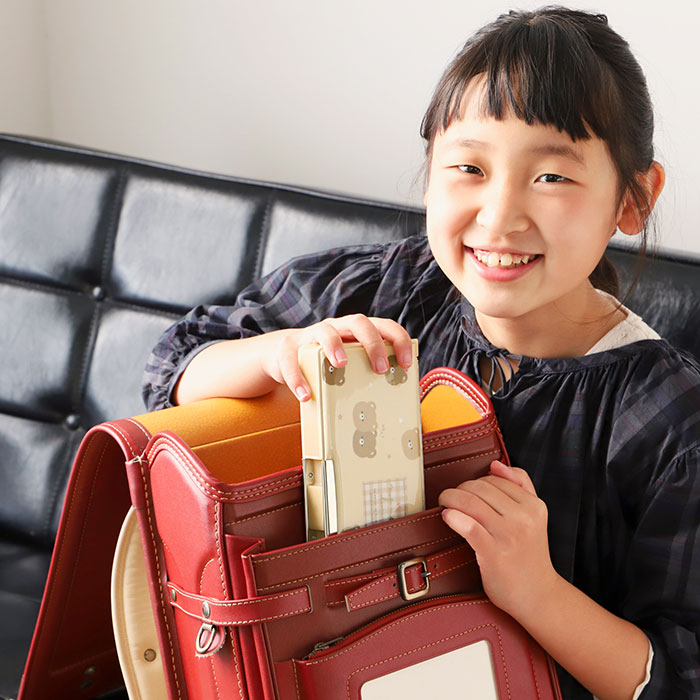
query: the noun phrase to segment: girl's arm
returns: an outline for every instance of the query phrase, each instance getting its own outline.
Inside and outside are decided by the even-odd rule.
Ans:
[[[633,624],[612,614],[564,579],[557,576],[548,587],[543,586],[539,599],[532,602],[529,612],[524,612],[517,618],[520,623],[555,660],[600,700],[631,700],[637,687],[645,678],[649,647],[649,642],[644,632]]]
[[[363,344],[375,371],[381,374],[389,370],[385,341],[389,341],[393,346],[399,363],[406,369],[412,362],[411,339],[405,329],[393,320],[381,318],[368,318],[360,313],[342,317],[327,319],[306,328],[281,330],[243,339],[221,341],[206,347],[193,358],[181,376],[174,392],[176,404],[184,404],[211,397],[229,397],[244,398],[260,396],[269,392],[278,384],[286,384],[302,402],[310,398],[310,388],[299,367],[298,350],[302,345],[313,343],[321,345],[330,362],[336,367],[342,367],[348,361],[343,346],[343,341],[357,341]]]
[[[645,633],[635,625],[610,613],[556,573],[550,560],[547,533],[547,508],[538,497],[527,472],[494,462],[489,476],[462,484],[458,488],[445,490],[440,497],[445,522],[465,538],[475,551],[485,590],[492,602],[515,618],[555,660],[600,700],[631,700],[636,688],[644,679],[649,647]]]

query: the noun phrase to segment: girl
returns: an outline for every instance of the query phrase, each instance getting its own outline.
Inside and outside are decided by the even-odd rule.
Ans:
[[[383,339],[391,341],[401,364],[409,364],[409,337],[420,339],[422,371],[449,365],[470,374],[489,390],[515,469],[494,461],[490,475],[442,493],[443,519],[473,546],[490,600],[517,619],[559,663],[564,698],[700,698],[700,472],[700,369],[695,361],[672,348],[615,297],[615,284],[602,254],[615,231],[645,237],[648,218],[664,183],[664,170],[653,159],[652,110],[643,74],[624,40],[608,26],[606,17],[559,8],[503,15],[471,38],[441,78],[421,126],[427,153],[427,235],[384,245],[350,247],[294,260],[241,294],[234,307],[199,307],[165,333],[148,363],[144,395],[151,410],[213,396],[255,397],[285,383],[303,402],[310,393],[296,360],[299,346],[316,341],[338,368],[346,362],[342,341],[361,341],[377,373],[388,371]]]

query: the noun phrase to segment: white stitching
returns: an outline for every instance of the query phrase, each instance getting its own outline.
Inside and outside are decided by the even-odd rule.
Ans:
[[[370,564],[371,562],[386,558],[387,553],[358,562],[354,562],[350,564],[307,576],[283,582],[285,586],[308,581],[328,575],[333,575],[337,573],[363,565]],[[458,535],[450,535],[446,537],[429,542],[423,543],[392,552],[392,556],[397,556],[409,552],[415,552],[416,546],[425,547],[431,547],[441,543],[457,539]],[[276,588],[281,582],[269,586],[261,587],[257,590],[261,592]],[[260,562],[253,559],[252,562],[254,566],[258,565]]]
[[[214,680],[215,689],[217,698],[220,700],[220,696],[217,678],[216,675],[214,660],[214,657],[210,656],[209,658],[213,680]]]
[[[132,418],[124,419],[135,426],[143,433],[147,440],[151,440],[151,435],[142,424]]]
[[[230,527],[249,521],[267,516],[291,508],[298,508],[303,505],[301,501],[298,501],[289,505],[283,506],[252,515],[225,523],[225,527]]]
[[[506,689],[509,699],[511,696],[507,670],[505,664],[505,658],[502,639],[500,631],[497,626],[491,623],[486,623],[454,634],[410,650],[357,669],[348,675],[346,682],[346,688],[347,698],[350,699],[350,683],[353,676],[365,670],[376,667],[389,662],[415,653],[422,650],[439,645],[451,639],[455,639],[478,630],[486,628],[493,628],[499,640],[499,649],[503,665],[503,669],[506,681]]]
[[[303,613],[310,612],[311,608],[306,604],[304,607],[276,615],[260,616],[254,618],[243,620],[238,620],[234,622],[217,621],[218,619],[213,612],[209,619],[211,624],[236,627],[237,626],[260,624],[297,615]],[[196,619],[201,619],[199,615],[191,612],[176,602],[171,604],[180,610],[184,613]]]
[[[199,587],[199,591],[200,595],[204,595],[203,586],[204,588],[203,580],[207,569],[210,564],[216,560],[213,556],[204,566],[202,570],[202,573],[200,577]],[[165,546],[165,542],[163,542],[164,548]]]
[[[396,570],[378,577],[380,578],[364,586],[359,590],[354,591],[346,595],[347,603],[348,608],[353,607],[353,601],[360,596],[364,597],[372,588],[386,583],[396,576]],[[475,556],[470,559],[454,565],[450,568],[436,572],[429,572],[436,578],[440,578],[445,575],[465,566],[475,561]],[[395,597],[393,593],[386,593],[382,597],[371,600],[362,600],[356,604],[356,609],[360,609]],[[438,559],[454,554],[456,549],[462,550],[467,547],[460,547],[456,548],[451,548],[437,555],[428,555],[431,565],[435,566]]]
[[[203,595],[202,600],[208,601],[215,611],[217,608],[233,610],[237,608],[243,608],[249,605],[261,605],[260,599],[234,600],[213,600]],[[265,596],[265,600],[270,602],[287,598],[303,595],[304,591],[301,589],[278,594],[272,594]],[[171,587],[187,600],[197,602],[199,597],[189,594],[177,587],[171,584]],[[187,612],[183,607],[183,611]]]
[[[429,379],[426,384],[422,384],[421,389],[420,400],[422,401],[426,395],[435,385],[440,384],[450,386],[462,393],[466,393],[471,400],[478,404],[484,413],[490,412],[490,408],[489,404],[480,393],[476,392],[470,383],[465,380],[461,373],[441,371],[436,371]]]
[[[117,432],[127,444],[133,459],[139,455],[136,451],[135,447],[132,445],[132,441],[135,446],[135,442],[128,433],[123,432],[116,424],[112,423],[107,423],[105,424]],[[137,444],[136,448],[138,448]]]
[[[345,537],[343,541],[348,541],[364,537],[377,535],[376,533],[413,525],[427,519],[436,519],[440,517],[434,513],[430,513],[408,521],[391,521],[386,525],[379,527],[374,527],[370,530],[363,531]],[[313,546],[304,548],[303,551],[296,550],[276,555],[258,557],[258,561],[271,561],[301,554],[330,546],[332,546],[338,540],[334,539],[319,542]]]
[[[220,535],[219,518],[221,506],[221,502],[214,502],[214,516],[215,538],[216,550],[223,595],[227,598],[228,594],[223,567],[223,554],[221,546]]]
[[[263,494],[286,490],[284,484],[300,485],[302,480],[301,474],[290,476],[249,489],[241,490],[236,493],[223,491],[207,483],[203,478],[194,468],[194,464],[188,454],[182,450],[178,444],[165,435],[155,441],[148,453],[148,460],[152,459],[153,454],[161,448],[161,444],[167,445],[183,459],[180,464],[205,494],[225,502],[246,501]],[[252,493],[250,497],[241,497],[240,493]]]
[[[467,457],[461,457],[456,459],[443,462],[424,467],[425,471],[436,469],[466,462],[482,458],[491,455],[497,455],[501,454],[500,450],[489,450]]]

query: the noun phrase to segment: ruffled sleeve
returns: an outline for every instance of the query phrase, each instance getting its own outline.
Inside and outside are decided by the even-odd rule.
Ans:
[[[299,257],[287,263],[241,292],[232,306],[198,306],[164,332],[149,357],[144,374],[142,392],[147,409],[154,410],[172,406],[172,392],[180,376],[193,357],[205,347],[219,340],[244,338],[284,328],[303,327],[325,318],[370,311],[386,268],[395,255],[402,242],[383,245],[367,245],[330,250],[323,253]]]
[[[631,545],[626,573],[628,597],[624,604],[623,616],[635,623],[647,634],[653,649],[653,659],[649,681],[640,695],[640,700],[658,700],[672,698],[679,700],[700,700],[700,448],[695,446],[674,460],[651,485]]]

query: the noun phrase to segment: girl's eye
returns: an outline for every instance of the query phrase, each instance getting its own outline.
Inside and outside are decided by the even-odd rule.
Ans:
[[[563,176],[551,173],[548,173],[541,176],[541,177],[537,179],[546,183],[558,183],[565,182],[569,179]]]
[[[462,164],[457,166],[460,171],[467,174],[472,174],[479,175],[483,174],[481,170],[476,166],[466,164]]]

